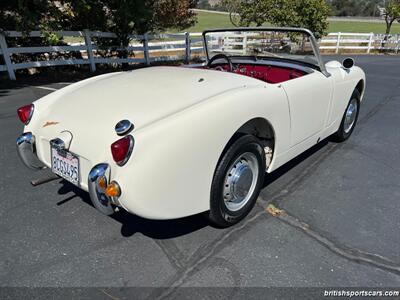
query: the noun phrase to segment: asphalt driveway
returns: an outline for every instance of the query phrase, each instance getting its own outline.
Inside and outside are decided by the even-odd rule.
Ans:
[[[15,114],[16,108],[68,84],[64,82],[35,84],[6,87],[0,90],[0,235],[0,286],[59,287],[131,287],[166,287],[161,290],[145,290],[149,297],[178,294],[177,286],[238,287],[400,287],[400,277],[400,57],[380,56],[356,56],[356,64],[365,69],[367,76],[367,88],[357,128],[348,142],[340,144],[324,141],[269,176],[255,208],[246,220],[234,227],[222,230],[210,227],[201,215],[170,221],[150,221],[122,212],[113,217],[106,217],[92,207],[88,195],[62,180],[55,181],[33,188],[28,181],[41,176],[23,167],[16,154],[15,139],[21,132],[22,127]],[[265,210],[271,204],[286,212],[273,216]]]

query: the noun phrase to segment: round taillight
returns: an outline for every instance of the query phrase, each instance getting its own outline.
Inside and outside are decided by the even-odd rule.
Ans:
[[[34,106],[33,104],[29,104],[21,107],[17,109],[17,111],[19,118],[23,124],[28,125],[32,117],[34,110]]]
[[[134,143],[134,138],[130,135],[128,135],[118,140],[111,145],[111,150],[114,161],[120,166],[123,166],[129,159],[133,149]]]

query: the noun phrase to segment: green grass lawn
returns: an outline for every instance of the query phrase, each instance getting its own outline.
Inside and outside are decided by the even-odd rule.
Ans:
[[[328,32],[343,32],[366,33],[371,33],[369,32],[378,33],[385,33],[386,27],[385,23],[367,22],[359,22],[337,21],[331,21],[329,24]],[[393,34],[400,34],[400,24],[393,24],[391,32]]]
[[[212,13],[201,12],[197,12],[198,22],[192,27],[188,29],[188,31],[193,32],[201,32],[205,30],[205,29],[224,28],[229,27],[233,27],[232,23],[230,21],[229,15]]]
[[[368,22],[360,22],[338,21],[332,21],[329,25],[328,32],[343,32],[366,33],[374,32],[375,33],[384,33],[386,27],[384,23]],[[193,27],[186,29],[186,31],[191,32],[201,32],[206,29],[225,28],[232,28],[233,26],[230,21],[229,15],[212,13],[204,12],[198,12],[198,21]],[[400,34],[400,24],[398,23],[393,24],[391,34]],[[64,39],[69,42],[82,42],[83,38],[68,37]],[[184,32],[185,30],[172,30],[171,32]]]
[[[329,25],[328,32],[344,32],[367,33],[371,32],[378,33],[384,33],[386,27],[384,23],[364,22],[333,21]],[[229,27],[233,27],[229,19],[228,15],[204,12],[198,12],[198,20],[197,24],[192,27],[187,29],[187,31],[192,32],[201,32],[206,29],[220,28]],[[395,23],[392,28],[391,33],[400,33],[400,23]]]

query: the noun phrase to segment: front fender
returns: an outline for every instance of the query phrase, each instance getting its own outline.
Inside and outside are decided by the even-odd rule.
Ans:
[[[361,100],[363,99],[365,87],[365,83],[366,79],[364,71],[360,68],[355,66],[349,70],[346,70],[341,67],[329,68],[328,70],[331,74],[333,78],[334,82],[334,90],[331,109],[330,117],[329,122],[329,126],[336,131],[339,126],[343,116],[343,114],[348,104],[352,94],[358,83],[363,80],[364,84],[364,88],[361,94]]]
[[[132,133],[135,139],[135,146],[130,161],[123,167],[114,167],[114,179],[120,184],[122,192],[119,202],[126,210],[143,217],[153,219],[170,219],[188,216],[208,210],[211,184],[214,172],[223,150],[230,138],[243,124],[254,118],[265,118],[273,126],[275,134],[275,152],[286,151],[290,140],[290,120],[286,96],[282,88],[277,85],[268,85],[264,87],[246,87],[232,90],[209,99],[163,119]]]

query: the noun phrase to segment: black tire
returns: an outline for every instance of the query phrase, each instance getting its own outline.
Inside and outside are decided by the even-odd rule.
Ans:
[[[340,126],[337,132],[332,135],[332,140],[336,142],[343,142],[347,140],[351,135],[357,123],[358,118],[360,109],[360,100],[361,96],[358,90],[354,90],[353,93],[344,113]],[[357,104],[357,109],[355,118],[354,122],[349,131],[345,131],[345,126],[346,114],[350,105],[352,102]]]
[[[210,200],[210,210],[208,214],[208,218],[212,224],[218,227],[228,227],[234,225],[247,216],[255,204],[258,197],[264,181],[265,169],[265,155],[263,147],[258,139],[251,135],[245,135],[238,138],[231,144],[223,154],[217,166],[212,182]],[[231,165],[238,163],[240,164],[245,163],[239,167],[249,170],[255,170],[258,168],[257,175],[254,175],[254,171],[251,174],[251,186],[248,193],[243,202],[242,207],[237,210],[230,210],[225,202],[224,195],[227,186],[226,181],[229,175],[228,172],[237,169]],[[251,166],[245,166],[247,163],[245,156],[251,157]]]

